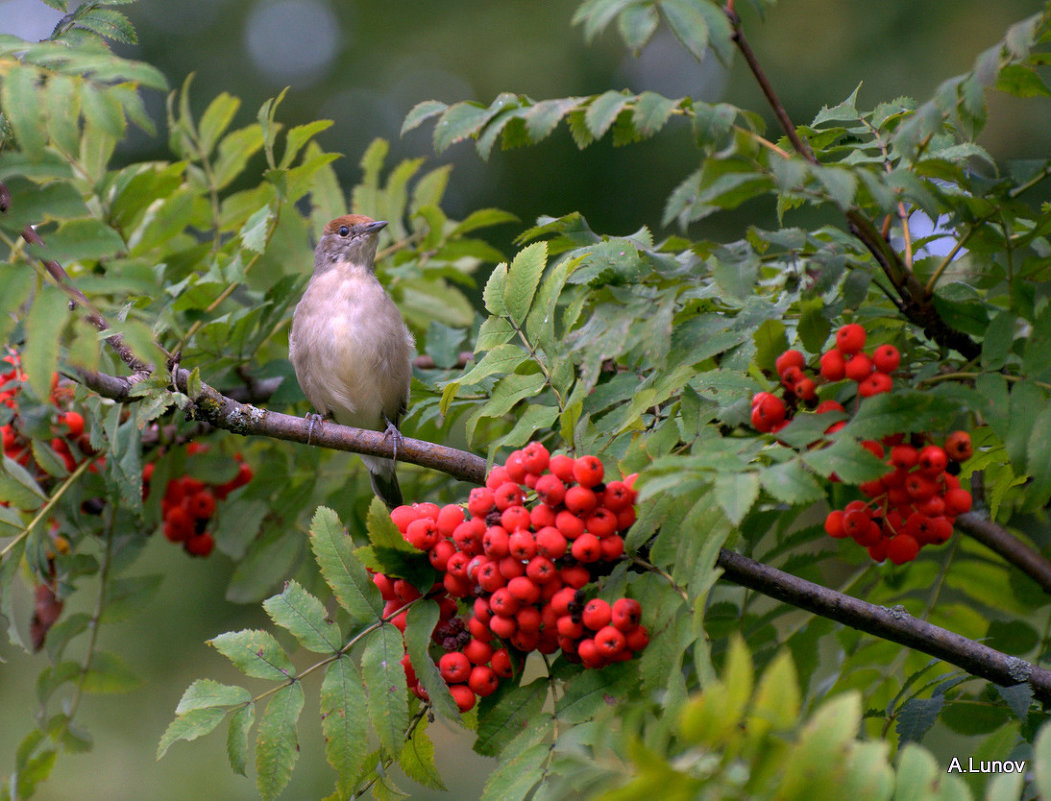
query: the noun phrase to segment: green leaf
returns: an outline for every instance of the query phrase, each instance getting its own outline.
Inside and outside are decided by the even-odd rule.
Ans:
[[[38,290],[26,321],[26,341],[22,350],[22,365],[30,384],[38,398],[44,399],[50,396],[52,377],[57,369],[61,335],[69,318],[68,298],[55,287],[45,285]]]
[[[192,710],[216,707],[234,706],[248,703],[251,699],[251,695],[248,690],[240,686],[223,684],[209,679],[200,679],[194,681],[186,690],[180,700],[176,709],[176,715],[182,715]]]
[[[248,249],[260,254],[265,251],[271,219],[274,215],[268,204],[260,208],[246,220],[239,233],[243,246]]]
[[[1051,408],[1043,408],[1036,417],[1030,430],[1027,451],[1027,471],[1032,477],[1032,482],[1027,486],[1025,508],[1036,510],[1043,507],[1051,497]]]
[[[473,747],[476,752],[485,756],[497,756],[508,743],[530,726],[540,712],[547,697],[548,680],[544,677],[539,677],[527,684],[483,698],[479,703],[477,736]]]
[[[504,300],[508,269],[506,263],[500,263],[494,268],[487,281],[483,293],[483,300],[486,308],[493,316],[507,316],[507,309]]]
[[[156,756],[158,760],[163,757],[172,744],[180,740],[190,741],[207,734],[214,730],[222,721],[226,714],[226,709],[212,707],[196,709],[175,718],[167,727],[158,745]]]
[[[435,751],[433,742],[427,733],[426,723],[422,722],[413,729],[412,737],[406,740],[397,761],[399,766],[409,778],[423,786],[438,790],[447,790],[442,781],[435,760]]]
[[[1045,797],[1051,797],[1051,722],[1045,722],[1041,727],[1035,739],[1033,746],[1033,767],[1035,782],[1039,794]]]
[[[764,468],[759,473],[759,480],[761,487],[777,500],[794,505],[816,502],[825,498],[825,491],[799,458]]]
[[[959,403],[931,392],[896,388],[894,392],[882,394],[865,399],[854,416],[842,430],[843,434],[861,439],[876,439],[898,432],[912,432],[945,429],[959,413]]]
[[[549,136],[564,116],[579,105],[582,99],[574,97],[540,101],[527,110],[524,116],[526,130],[533,142],[538,142]]]
[[[210,155],[215,145],[228,128],[241,104],[240,99],[222,91],[211,102],[202,115],[198,128],[198,136],[201,154],[206,157]]]
[[[1014,341],[1016,326],[1016,316],[1011,310],[1004,310],[991,319],[983,340],[981,362],[984,369],[991,371],[1000,370],[1005,364]]]
[[[713,487],[714,497],[726,514],[728,519],[735,525],[739,525],[753,505],[758,496],[760,483],[757,473],[753,472],[744,472],[740,473],[722,473],[716,476]]]
[[[635,98],[620,91],[610,90],[595,98],[588,106],[584,119],[588,129],[595,139],[600,139],[608,130],[624,107]]]
[[[623,703],[622,699],[627,698],[631,688],[638,685],[638,667],[636,662],[624,662],[607,666],[601,670],[586,670],[568,683],[563,694],[558,700],[555,707],[557,719],[564,722],[580,723],[590,719],[601,709]]]
[[[465,101],[454,104],[444,111],[436,125],[433,136],[433,145],[436,153],[440,155],[452,145],[459,142],[472,135],[476,135],[479,129],[484,125],[490,114],[487,108],[473,101]]]
[[[299,754],[297,723],[304,704],[304,693],[300,682],[294,682],[283,687],[272,696],[260,720],[256,738],[256,751],[257,789],[264,801],[273,801],[287,785],[291,777],[292,770]]]
[[[381,746],[390,754],[398,753],[408,727],[409,719],[406,678],[400,661],[404,654],[404,647],[401,633],[393,625],[385,624],[368,636],[362,656],[362,672],[368,696],[367,707]]]
[[[939,714],[944,705],[944,695],[937,694],[930,698],[910,698],[897,710],[895,728],[902,746],[907,743],[914,742],[919,743],[936,722]]]
[[[856,484],[880,478],[888,472],[888,466],[855,441],[850,439],[841,431],[839,436],[827,447],[809,452],[801,457],[803,462],[821,476],[828,477],[834,474],[847,483]]]
[[[361,677],[351,658],[344,654],[327,666],[321,688],[320,708],[327,761],[337,772],[337,786],[344,797],[350,794],[355,780],[361,772],[369,750],[368,739],[368,718],[367,703]]]
[[[286,142],[279,168],[284,169],[290,167],[298,153],[305,147],[310,140],[319,133],[329,128],[335,123],[331,120],[317,120],[291,128],[286,135]]]
[[[428,119],[444,112],[449,107],[445,103],[435,100],[427,100],[416,104],[405,117],[400,132],[402,136],[414,129]]]
[[[247,755],[250,735],[255,716],[255,704],[248,703],[238,709],[232,714],[227,735],[227,756],[232,769],[241,776],[246,775],[247,765]]]
[[[133,26],[125,15],[112,9],[94,8],[81,13],[79,9],[76,16],[76,25],[92,31],[100,36],[123,43],[136,44],[138,40]]]
[[[674,34],[693,56],[699,60],[703,58],[709,42],[709,28],[705,15],[697,8],[703,3],[698,3],[693,0],[661,0],[660,7]]]
[[[113,579],[110,580],[101,618],[102,622],[109,623],[125,620],[141,612],[147,607],[159,590],[164,577],[162,574],[150,574]]]
[[[659,24],[659,16],[655,7],[651,5],[632,5],[625,9],[618,17],[618,28],[625,43],[632,50],[639,50],[647,44]]]
[[[49,234],[44,247],[31,246],[30,251],[42,258],[55,260],[64,265],[74,261],[95,260],[106,257],[111,257],[125,250],[125,244],[120,235],[102,220],[91,218],[65,220],[57,230]]]
[[[124,112],[121,104],[113,92],[92,83],[88,82],[82,84],[81,91],[83,113],[88,123],[113,140],[119,140],[123,138],[126,127]]]
[[[357,624],[379,619],[382,613],[383,601],[378,590],[369,577],[364,566],[353,552],[354,545],[340,523],[334,511],[325,507],[318,507],[312,520],[310,532],[310,543],[322,576],[331,589],[335,598]]]
[[[45,123],[37,85],[39,74],[37,70],[31,67],[13,65],[8,70],[0,87],[0,99],[5,117],[10,122],[21,150],[29,154],[37,154],[43,151],[46,140]]]
[[[670,99],[651,91],[644,91],[636,100],[633,115],[633,122],[640,135],[647,137],[653,136],[662,128],[678,105],[679,101]]]
[[[238,632],[228,632],[211,639],[207,642],[229,659],[237,668],[249,676],[276,681],[288,681],[294,674],[294,668],[291,661],[275,638],[264,630],[242,630]]]
[[[415,556],[420,555],[420,551],[410,544],[406,540],[392,520],[389,511],[378,497],[373,497],[369,507],[367,519],[367,527],[369,539],[373,546],[398,551]]]
[[[550,751],[550,746],[545,743],[537,743],[512,759],[499,765],[488,777],[480,801],[524,801],[540,780],[542,767]]]
[[[528,360],[529,354],[521,347],[516,344],[509,343],[495,346],[491,349],[462,376],[456,379],[456,383],[461,386],[468,386],[476,384],[493,375],[506,375],[514,372],[519,365]]]
[[[291,632],[303,647],[316,653],[329,653],[338,651],[343,645],[342,635],[337,624],[328,617],[321,602],[293,580],[289,580],[281,594],[265,600],[263,606],[273,622]]]
[[[427,692],[433,709],[447,719],[460,723],[459,710],[448,689],[448,685],[441,676],[437,667],[429,654],[432,633],[439,619],[439,605],[431,599],[413,605],[407,613],[404,637],[406,648],[416,675]]]
[[[529,245],[516,255],[507,271],[507,275],[503,293],[506,313],[519,327],[523,326],[547,262],[547,245],[546,240]]]

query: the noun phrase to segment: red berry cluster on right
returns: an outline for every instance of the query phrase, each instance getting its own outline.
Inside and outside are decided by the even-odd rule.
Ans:
[[[758,431],[776,433],[792,419],[793,412],[800,404],[821,411],[832,408],[842,411],[842,407],[835,401],[818,402],[818,389],[821,384],[832,383],[848,379],[856,383],[858,397],[867,398],[893,390],[892,374],[900,364],[900,352],[891,344],[880,345],[869,354],[864,351],[866,332],[861,324],[846,324],[837,331],[835,345],[821,356],[817,373],[808,376],[805,354],[797,350],[788,349],[777,358],[775,365],[784,393],[784,399],[770,392],[759,392],[752,399],[751,425]]]
[[[861,484],[859,488],[869,501],[853,500],[844,509],[830,511],[824,523],[826,533],[835,538],[850,537],[867,549],[870,556],[879,563],[886,559],[899,565],[913,560],[923,546],[943,544],[951,537],[956,517],[971,510],[972,496],[949,470],[951,465],[966,460],[973,452],[968,432],[956,431],[946,439],[944,446],[924,443],[922,436],[908,443],[901,434],[886,438],[883,442],[867,441],[861,443],[879,458],[885,458],[890,471],[879,479]]]
[[[628,659],[647,646],[649,634],[640,621],[642,610],[638,600],[588,598],[588,586],[624,554],[622,534],[635,520],[633,480],[604,482],[603,462],[593,456],[552,455],[536,441],[510,455],[505,465],[492,468],[484,486],[471,491],[466,511],[459,505],[418,504],[395,508],[390,516],[407,542],[425,553],[442,578],[427,593],[439,603],[440,617],[431,638],[443,652],[437,664],[462,712],[496,690],[500,680],[513,677],[529,651],[551,654],[561,649],[566,659],[592,669]],[[376,573],[373,578],[387,604],[385,616],[394,615],[421,592],[404,581]],[[403,660],[410,689],[421,698],[427,697],[408,658]],[[397,614],[391,622],[402,628],[405,621]]]
[[[237,475],[223,484],[211,485],[188,475],[168,480],[161,503],[164,536],[169,541],[176,544],[181,543],[185,551],[192,556],[206,557],[213,551],[215,544],[212,534],[207,531],[207,527],[216,510],[217,502],[224,500],[232,491],[250,482],[254,476],[251,467],[244,462],[240,454],[235,454],[235,459],[240,463]],[[155,465],[152,461],[143,467],[143,499],[148,496]],[[210,446],[199,443],[191,443],[186,446],[187,455],[206,452]]]

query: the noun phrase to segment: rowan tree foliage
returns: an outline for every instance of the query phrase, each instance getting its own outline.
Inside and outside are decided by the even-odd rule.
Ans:
[[[1051,215],[1033,199],[1051,160],[996,162],[977,142],[993,91],[1046,105],[1051,6],[1011,27],[966,73],[943,83],[930,99],[832,99],[811,121],[790,120],[746,35],[768,4],[677,0],[585,0],[574,17],[587,40],[613,26],[633,51],[666,25],[692,54],[745,63],[770,104],[763,110],[627,90],[541,100],[507,92],[486,103],[421,101],[404,120],[404,131],[431,124],[437,153],[468,139],[484,160],[494,148],[537,147],[561,124],[581,149],[606,136],[625,148],[685,119],[698,151],[664,206],[664,230],[614,236],[589,227],[586,210],[525,225],[495,208],[451,220],[441,206],[450,171],[419,158],[389,165],[383,140],[360,155],[361,182],[345,191],[315,136],[331,123],[282,124],[281,94],[263,105],[250,126],[231,128],[240,100],[221,91],[191,114],[192,79],[175,90],[153,66],[115,56],[105,42],[135,37],[116,0],[83,3],[68,13],[47,41],[0,37],[0,330],[5,338],[0,487],[0,606],[12,644],[48,653],[22,744],[8,759],[0,798],[31,798],[62,753],[91,749],[76,713],[92,693],[129,691],[144,680],[98,643],[98,629],[147,608],[163,577],[140,573],[139,556],[169,539],[237,562],[227,597],[264,606],[272,628],[219,633],[208,642],[246,676],[241,686],[200,678],[187,689],[157,750],[226,729],[186,748],[226,748],[233,771],[252,775],[261,798],[279,797],[298,759],[331,764],[335,798],[399,796],[391,765],[422,786],[443,786],[427,729],[437,717],[473,731],[476,752],[495,758],[484,798],[1030,798],[1051,793],[1049,633],[1051,458]],[[326,424],[314,432],[287,359],[287,329],[321,225],[348,210],[386,220],[377,271],[415,332],[419,354],[398,459],[407,499],[462,504],[492,466],[531,441],[558,453],[598,455],[609,479],[637,473],[637,518],[589,595],[638,599],[650,642],[631,659],[590,671],[565,654],[533,655],[494,693],[461,715],[435,665],[443,650],[432,638],[440,606],[426,595],[411,601],[400,632],[369,572],[405,578],[425,593],[440,575],[400,534],[341,450],[391,454],[383,435]],[[847,324],[863,327],[868,351],[896,352],[891,391],[868,391],[823,363],[837,346],[861,369],[837,333]],[[891,449],[940,446],[951,431],[969,431],[971,442],[928,494],[913,493]],[[1027,773],[955,774],[933,753],[932,730],[963,734],[975,759],[1025,760]],[[730,208],[776,203],[778,228],[743,227],[732,242],[694,238],[695,222]],[[131,124],[168,141],[170,160],[117,164],[113,152]],[[306,706],[320,710],[326,753],[299,753],[299,717]],[[516,252],[505,257],[478,235],[493,224],[519,225]],[[181,531],[171,520],[182,497],[206,490],[213,501]],[[871,525],[846,537],[829,512],[854,509]],[[168,92],[164,124],[146,114],[142,94]],[[401,659],[407,651],[428,701],[409,693]],[[928,546],[918,555],[878,544],[905,534]],[[908,517],[951,519],[942,538]],[[91,612],[63,611],[79,595]]]

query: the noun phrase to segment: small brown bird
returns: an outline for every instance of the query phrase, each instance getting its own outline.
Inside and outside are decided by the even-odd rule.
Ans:
[[[374,273],[378,234],[388,223],[360,215],[343,215],[326,224],[315,252],[314,272],[294,312],[290,337],[290,357],[303,393],[322,416],[331,417],[340,424],[386,432],[398,438],[397,424],[407,408],[414,341],[398,310]],[[373,491],[391,508],[403,503],[392,459],[362,455],[370,474]]]

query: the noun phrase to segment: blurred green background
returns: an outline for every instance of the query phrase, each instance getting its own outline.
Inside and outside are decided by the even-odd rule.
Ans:
[[[487,205],[512,210],[527,226],[540,214],[584,213],[596,231],[626,235],[644,223],[658,231],[664,197],[698,162],[685,125],[671,125],[653,141],[620,149],[604,141],[578,152],[563,127],[538,147],[494,154],[482,162],[469,142],[454,146],[439,160],[430,146],[430,125],[399,139],[400,122],[416,102],[434,98],[450,103],[468,98],[488,103],[500,90],[524,93],[538,99],[626,88],[730,102],[769,115],[743,63],[695,62],[664,29],[640,54],[628,54],[612,29],[589,44],[568,24],[578,3],[531,0],[358,0],[182,0],[178,2],[148,0],[123,8],[135,22],[141,44],[121,51],[159,66],[175,88],[193,71],[193,107],[199,113],[218,92],[242,97],[241,124],[251,122],[261,102],[290,86],[278,118],[290,125],[328,117],[337,123],[319,139],[326,148],[346,155],[336,164],[347,189],[357,181],[359,155],[375,136],[392,141],[392,160],[425,156],[430,164],[455,163],[447,211],[455,218]],[[178,743],[159,764],[154,750],[183,690],[193,678],[238,679],[204,640],[223,631],[267,624],[260,607],[228,604],[223,595],[232,567],[222,556],[193,561],[155,537],[140,569],[167,575],[160,597],[138,619],[103,629],[102,647],[120,652],[147,682],[131,695],[88,697],[77,719],[96,739],[92,754],[62,755],[40,799],[247,799],[255,797],[253,782],[230,773],[221,732],[192,744]],[[941,81],[969,68],[977,54],[1000,39],[1008,25],[1043,6],[1031,0],[880,1],[784,0],[760,20],[742,0],[749,38],[794,120],[807,121],[824,105],[836,104],[862,83],[859,106],[865,109],[903,94],[925,99]],[[1047,157],[1051,127],[1049,105],[993,95],[989,124],[980,141],[998,158]],[[28,657],[4,642],[0,653],[0,774],[10,771],[17,742],[31,728],[34,709],[32,681],[46,662],[42,656]],[[489,762],[470,753],[470,736],[434,727],[449,793],[426,792],[405,781],[415,799],[468,799],[478,797]],[[314,799],[331,791],[331,773],[323,761],[316,707],[308,703],[300,724],[302,755],[285,799]],[[60,15],[37,0],[0,0],[0,32],[45,38]],[[775,225],[772,205],[754,205],[698,223],[695,236],[737,238],[742,224]],[[163,134],[152,140],[136,131],[118,154],[124,159],[169,158]],[[506,225],[490,238],[505,251],[520,227]],[[147,102],[157,121],[163,123],[164,98],[154,93]],[[25,627],[31,612],[28,597],[20,599],[18,624]],[[246,455],[257,459],[276,443],[255,443]]]

